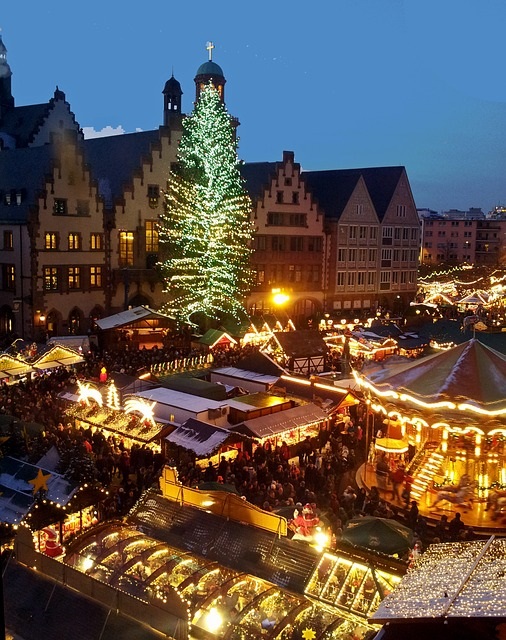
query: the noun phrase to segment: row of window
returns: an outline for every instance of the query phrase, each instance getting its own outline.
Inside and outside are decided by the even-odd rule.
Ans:
[[[396,227],[386,226],[382,228],[382,238],[392,238],[395,240],[410,240],[415,241],[418,239],[419,229],[418,227]]]
[[[427,227],[438,226],[445,226],[449,224],[453,227],[458,227],[461,223],[466,227],[472,226],[475,221],[471,220],[454,220],[450,221],[446,220],[434,221],[430,220],[426,220],[423,225]]]
[[[45,291],[61,291],[65,280],[68,289],[80,289],[84,288],[84,279],[87,275],[87,284],[89,288],[102,288],[103,282],[103,266],[75,267],[52,266],[43,268],[43,286]],[[16,270],[14,265],[10,264],[1,264],[1,275],[2,279],[1,286],[2,290],[15,292],[16,286]]]
[[[61,240],[59,232],[46,232],[44,238],[44,249],[48,251],[56,251],[61,250]],[[69,232],[67,239],[67,248],[71,251],[79,251],[83,249],[82,234],[78,232]],[[103,234],[99,233],[90,233],[90,243],[89,248],[96,251],[103,250],[104,247]]]
[[[349,271],[345,272],[338,272],[336,282],[338,288],[361,286],[375,287],[377,274],[375,271]],[[408,284],[413,285],[416,283],[417,271],[380,271],[380,289],[384,290],[389,289],[391,285],[404,285]]]
[[[452,242],[449,243],[437,243],[437,248],[459,249],[457,248],[459,247],[458,243]],[[465,249],[469,249],[471,242],[467,241],[463,243],[462,248]],[[425,242],[424,245],[425,248],[431,248],[433,247],[433,243],[431,242]]]
[[[375,264],[377,259],[377,248],[338,248],[338,263],[364,263],[366,262]],[[418,251],[415,249],[384,249],[381,250],[381,256],[382,266],[391,266],[382,263],[387,262],[392,262],[396,263],[403,262],[417,262]]]
[[[464,231],[463,233],[463,237],[472,237],[473,233],[470,231]],[[438,231],[437,235],[439,236],[437,237],[445,237],[446,235],[446,231]],[[424,234],[425,237],[432,237],[433,235],[433,231],[426,231]],[[458,231],[456,232],[451,232],[448,237],[459,237],[459,233]]]
[[[119,232],[120,259],[129,266],[133,263],[134,233],[132,232],[123,231]],[[156,221],[146,221],[145,226],[145,246],[146,252],[156,253],[158,250],[158,230]],[[61,240],[59,232],[46,232],[44,238],[44,249],[50,251],[56,251],[61,250]],[[83,250],[83,245],[82,234],[78,232],[69,232],[67,239],[67,247],[69,251],[78,251]],[[104,249],[104,238],[102,233],[91,233],[89,246],[90,250],[99,251]],[[13,241],[12,232],[5,231],[4,234],[4,248],[13,248]]]
[[[65,287],[69,290],[77,290],[86,288],[93,289],[98,289],[103,287],[103,280],[104,268],[101,266],[73,266],[69,267],[65,266],[47,266],[43,268],[43,287],[45,291],[60,291]]]
[[[267,226],[298,227],[307,227],[307,213],[297,213],[275,212],[269,212],[267,215]]]
[[[323,240],[322,236],[275,236],[257,235],[253,241],[253,248],[258,251],[268,251],[266,250],[279,251],[308,252],[321,252],[323,248]]]
[[[459,256],[456,254],[449,254],[447,255],[443,253],[438,253],[435,257],[435,261],[454,261],[458,260],[465,261],[471,261],[471,254],[463,255]],[[431,262],[433,259],[433,254],[425,253],[423,257],[424,262]]]
[[[341,226],[341,234],[347,235],[348,239],[352,241],[360,240],[364,241],[369,240],[376,241],[378,236],[378,226],[356,225]],[[419,227],[398,227],[386,226],[382,228],[382,237],[383,241],[390,239],[409,241],[417,241],[419,233]]]
[[[276,284],[288,282],[295,283],[300,283],[304,282],[311,283],[319,283],[321,278],[321,269],[320,265],[275,265],[271,266],[267,269],[264,265],[257,265],[254,269],[256,285],[269,284]]]

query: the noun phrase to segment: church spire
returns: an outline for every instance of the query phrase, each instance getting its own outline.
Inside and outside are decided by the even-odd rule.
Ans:
[[[7,50],[3,42],[1,32],[0,34],[0,121],[8,110],[14,107],[14,99],[11,92],[11,79],[12,73],[7,60]]]

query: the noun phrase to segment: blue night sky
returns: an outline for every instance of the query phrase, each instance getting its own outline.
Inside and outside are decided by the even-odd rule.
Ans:
[[[173,70],[183,89],[183,112],[191,111],[194,95],[193,79],[198,66],[207,59],[206,41],[215,42],[214,59],[222,68],[227,79],[226,98],[228,111],[241,120],[239,157],[248,162],[281,160],[283,150],[292,150],[304,169],[328,169],[405,164],[417,206],[437,209],[481,207],[486,211],[506,201],[506,89],[502,35],[506,22],[506,1],[497,0],[318,0],[314,2],[263,0],[248,3],[229,0],[179,2],[164,0],[77,3],[67,0],[2,2],[0,25],[13,75],[13,92],[17,106],[48,101],[57,85],[64,91],[80,125],[98,130],[109,127],[127,132],[156,128],[162,122],[162,89]]]

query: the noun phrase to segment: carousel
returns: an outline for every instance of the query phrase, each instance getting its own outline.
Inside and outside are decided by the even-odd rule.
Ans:
[[[383,466],[388,465],[387,476],[401,465],[409,482],[412,500],[417,500],[422,515],[439,517],[442,512],[458,510],[466,513],[466,524],[474,527],[497,528],[506,524],[506,356],[474,339],[427,358],[410,365],[378,371],[366,378],[355,372],[355,379],[368,398],[370,409],[381,417],[383,431],[372,441],[368,467],[373,469],[380,457]],[[383,489],[391,489],[388,483]]]

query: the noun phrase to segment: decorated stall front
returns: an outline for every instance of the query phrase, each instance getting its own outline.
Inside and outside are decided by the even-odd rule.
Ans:
[[[67,480],[63,475],[39,465],[35,465],[7,456],[0,461],[0,535],[5,540],[10,539],[21,524],[26,525],[33,532],[36,548],[41,552],[54,557],[62,555],[64,542],[74,535],[87,529],[97,522],[99,503],[107,497],[105,490],[89,485],[78,485]]]
[[[245,421],[230,428],[230,431],[243,434],[255,439],[261,444],[268,440],[273,448],[285,442],[290,446],[296,445],[307,437],[317,437],[321,429],[328,429],[330,420],[328,415],[324,410],[313,404],[306,404],[276,413]]]
[[[356,381],[370,397],[370,407],[396,428],[398,442],[404,442],[406,449],[411,445],[412,449],[408,471],[413,479],[411,489],[412,497],[428,509],[463,505],[475,512],[473,516],[485,524],[495,516],[495,504],[506,496],[506,356],[484,345],[475,338],[455,347],[424,359],[398,373],[391,374],[386,370],[367,379],[356,374]]]
[[[118,390],[112,381],[102,392],[94,383],[78,381],[78,391],[74,401],[69,406],[67,413],[75,422],[77,426],[91,427],[93,431],[99,430],[107,437],[111,435],[122,438],[127,446],[135,443],[156,448],[161,447],[161,441],[175,426],[155,421],[153,410],[156,403],[136,396],[126,396],[121,405]]]

